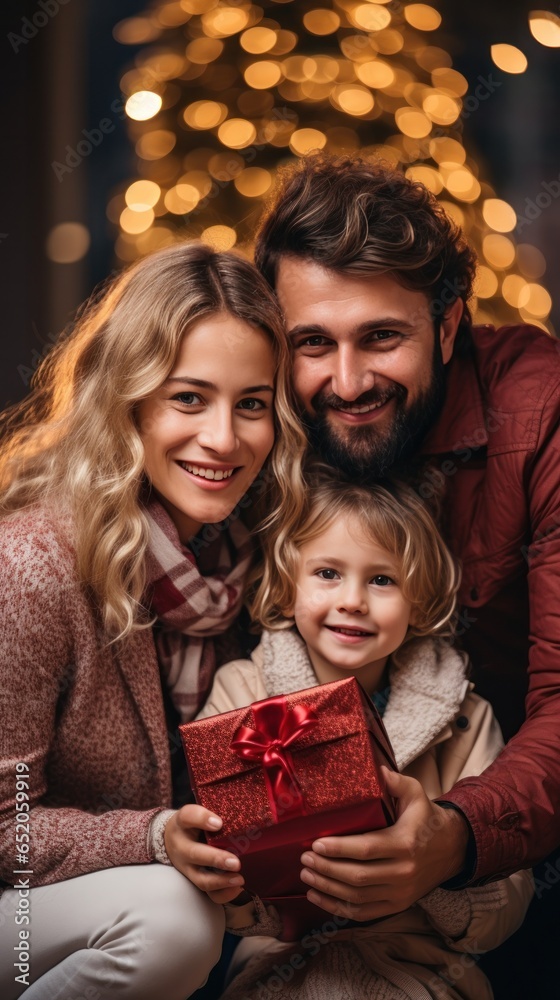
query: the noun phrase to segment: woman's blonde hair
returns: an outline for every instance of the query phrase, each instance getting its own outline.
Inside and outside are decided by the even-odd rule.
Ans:
[[[277,440],[266,470],[275,473],[260,479],[270,493],[271,481],[290,511],[302,501],[301,462],[307,441],[298,421],[289,378],[289,350],[279,309],[272,292],[250,262],[232,253],[218,253],[201,243],[177,244],[143,259],[115,279],[99,300],[88,303],[72,333],[57,344],[38,370],[31,396],[2,415],[0,422],[3,444],[0,460],[0,514],[6,515],[36,503],[69,510],[73,523],[78,572],[111,638],[121,638],[148,623],[141,603],[145,582],[145,557],[148,541],[148,525],[141,500],[146,492],[143,446],[135,417],[136,404],[159,387],[171,372],[184,334],[203,316],[226,312],[265,332],[273,347],[276,363],[275,419]]]
[[[364,535],[391,553],[398,561],[400,572],[398,583],[406,599],[412,604],[413,612],[407,638],[430,635],[449,636],[453,633],[452,622],[459,579],[458,570],[429,511],[410,486],[395,482],[369,486],[355,485],[336,478],[325,479],[327,467],[319,474],[311,477],[302,508],[290,516],[276,518],[264,534],[264,570],[251,605],[252,616],[264,627],[275,631],[294,624],[283,611],[294,606],[300,546],[319,536],[336,521],[343,523],[355,519]],[[332,477],[337,473],[329,469]]]

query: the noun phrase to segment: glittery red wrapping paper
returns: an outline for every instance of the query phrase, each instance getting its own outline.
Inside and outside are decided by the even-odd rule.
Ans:
[[[317,837],[365,832],[383,827],[394,821],[394,805],[383,785],[380,764],[395,768],[393,754],[380,717],[358,682],[353,677],[286,695],[287,706],[304,705],[315,711],[318,721],[311,731],[302,735],[290,749],[295,774],[305,802],[306,815],[282,820],[282,807],[278,807],[278,823],[273,819],[262,764],[240,758],[230,746],[240,726],[255,727],[252,706],[183,725],[180,729],[196,800],[222,818],[224,827],[215,835],[207,835],[207,842],[240,856],[247,889],[273,904],[280,912],[284,926],[283,940],[293,940],[326,921],[328,913],[306,901],[306,886],[300,881],[300,856]]]

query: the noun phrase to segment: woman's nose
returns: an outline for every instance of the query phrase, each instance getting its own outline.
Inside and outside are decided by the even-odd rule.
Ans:
[[[215,413],[207,416],[207,420],[198,435],[199,444],[203,447],[223,455],[229,455],[238,448],[239,442],[235,432],[233,415],[229,412]]]

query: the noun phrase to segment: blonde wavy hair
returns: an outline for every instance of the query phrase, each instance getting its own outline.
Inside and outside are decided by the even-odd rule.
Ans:
[[[176,244],[141,260],[113,281],[99,300],[87,304],[71,334],[57,344],[39,368],[31,395],[0,417],[0,517],[35,504],[50,505],[55,511],[68,510],[72,518],[78,574],[111,639],[120,639],[149,624],[141,603],[145,582],[145,556],[148,543],[148,525],[142,501],[147,491],[143,447],[135,416],[137,404],[161,386],[172,370],[184,335],[201,317],[226,312],[265,332],[272,344],[276,362],[275,420],[276,442],[260,482],[270,496],[291,510],[300,505],[302,496],[301,463],[307,442],[296,416],[297,409],[291,390],[289,349],[279,309],[272,292],[250,262],[232,253],[217,253],[201,243]]]
[[[286,618],[283,610],[294,606],[300,546],[319,536],[335,522],[357,521],[365,536],[385,549],[398,561],[400,572],[398,583],[405,597],[412,604],[413,612],[406,639],[429,635],[445,637],[453,634],[453,618],[459,581],[459,571],[426,506],[410,486],[395,482],[369,486],[354,485],[337,478],[324,478],[337,473],[324,466],[319,474],[311,475],[303,506],[297,511],[271,518],[263,537],[264,569],[251,604],[252,617],[265,628],[277,630],[293,626],[293,620]]]

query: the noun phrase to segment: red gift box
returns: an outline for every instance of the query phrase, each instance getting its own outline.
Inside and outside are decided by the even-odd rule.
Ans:
[[[383,784],[380,764],[396,769],[392,750],[379,713],[354,677],[254,703],[250,706],[179,726],[196,801],[223,818],[223,827],[215,834],[205,834],[208,843],[240,856],[246,889],[277,907],[283,922],[282,940],[294,940],[325,921],[327,912],[307,901],[305,887],[300,878],[300,856],[318,837],[359,833],[382,828],[395,821],[394,805]]]

